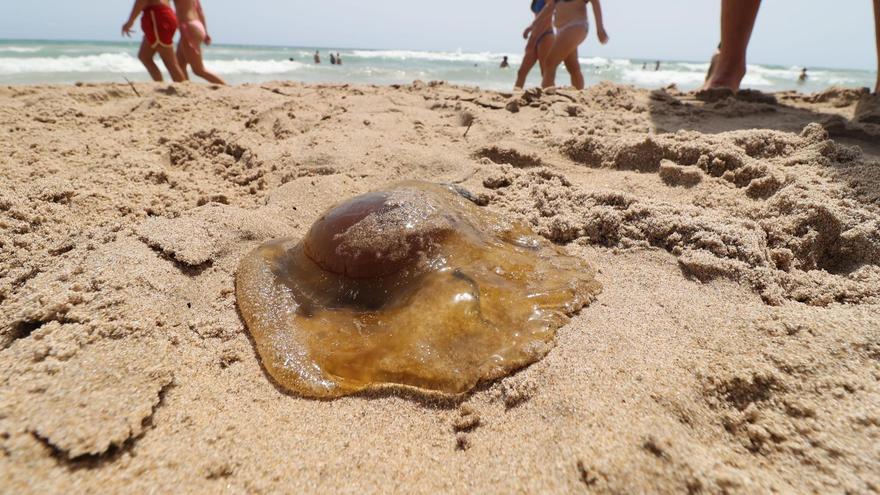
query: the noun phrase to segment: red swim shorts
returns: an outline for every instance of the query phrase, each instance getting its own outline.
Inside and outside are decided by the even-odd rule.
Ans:
[[[144,9],[141,19],[141,26],[145,36],[150,46],[154,48],[158,45],[166,47],[173,46],[173,40],[178,22],[174,11],[170,6],[164,5],[159,5],[155,6],[149,6]]]

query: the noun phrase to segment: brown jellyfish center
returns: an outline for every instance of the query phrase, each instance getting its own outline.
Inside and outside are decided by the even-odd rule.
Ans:
[[[440,214],[435,200],[420,190],[404,189],[388,192],[374,192],[348,200],[324,214],[311,228],[304,239],[303,246],[305,255],[326,271],[353,278],[369,278],[382,277],[396,273],[420,257],[429,253],[451,228],[452,219]]]

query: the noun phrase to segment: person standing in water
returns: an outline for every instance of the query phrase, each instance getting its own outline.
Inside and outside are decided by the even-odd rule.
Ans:
[[[331,65],[336,65],[337,63],[335,55],[331,52],[330,55],[330,61]]]
[[[573,86],[579,90],[584,88],[584,77],[580,67],[578,56],[578,47],[587,37],[589,25],[586,4],[591,2],[596,22],[598,39],[603,44],[607,43],[609,38],[604,28],[600,0],[547,0],[547,4],[532,24],[529,29],[534,29],[539,26],[555,13],[556,37],[545,62],[542,86],[549,94],[555,93],[555,83],[556,73],[559,65],[564,62],[571,75]]]
[[[807,73],[807,68],[803,68],[798,78],[799,83],[805,83],[809,77]]]
[[[341,56],[339,52],[337,52],[336,55],[336,64],[338,65],[342,65],[342,60]]]
[[[194,74],[212,83],[226,85],[225,81],[215,74],[205,68],[203,60],[201,47],[202,43],[209,45],[213,42],[207,30],[205,16],[199,0],[174,0],[176,10],[179,21],[180,37],[177,54],[178,60],[185,77],[187,76],[187,65],[191,66]]]
[[[529,73],[537,62],[543,75],[544,68],[544,62],[555,39],[555,35],[552,23],[552,16],[548,16],[540,25],[534,25],[529,27],[524,33],[524,37],[528,40],[525,48],[525,52],[517,75],[517,79],[515,83],[515,89],[522,89],[524,86]],[[545,0],[532,0],[530,8],[536,19],[546,5]]]
[[[503,59],[500,65],[500,68],[504,69],[509,68],[509,65],[508,56],[503,56]]]
[[[122,27],[122,35],[130,37],[135,20],[141,14],[141,26],[144,36],[138,55],[139,59],[144,65],[153,80],[157,82],[163,81],[162,73],[154,61],[155,52],[159,53],[173,81],[178,82],[184,81],[185,77],[174,54],[173,38],[177,29],[177,16],[166,0],[135,0],[129,19]]]
[[[313,59],[315,64],[320,64],[321,62],[321,60],[320,55],[318,50],[317,49],[313,57]]]

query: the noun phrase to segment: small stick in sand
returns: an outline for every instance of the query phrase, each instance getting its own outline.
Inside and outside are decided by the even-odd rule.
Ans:
[[[464,137],[466,138],[469,131],[473,123],[473,121],[471,121],[468,125],[466,130],[463,136]]]
[[[466,137],[472,125],[475,120],[475,116],[471,112],[467,111],[462,111],[464,112],[459,113],[459,123],[463,126],[467,126],[466,130],[463,137]]]
[[[129,84],[129,85],[134,92],[138,97],[141,97],[140,93],[137,90],[133,83],[125,77],[122,78]]]

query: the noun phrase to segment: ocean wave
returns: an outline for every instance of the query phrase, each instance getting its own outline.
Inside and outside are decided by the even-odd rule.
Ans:
[[[4,75],[28,73],[73,73],[106,72],[133,73],[143,71],[143,65],[134,57],[128,54],[105,53],[96,55],[76,56],[11,58],[7,57],[0,57],[0,75]]]
[[[643,70],[639,69],[634,69],[624,70],[621,75],[622,81],[627,83],[645,87],[659,87],[674,84],[684,87],[690,87],[703,84],[705,74],[696,72],[687,72],[667,70],[653,71],[655,70]]]
[[[31,73],[122,73],[126,74],[143,72],[144,67],[136,57],[126,53],[105,53],[97,55],[17,58],[0,57],[0,75],[9,75]],[[275,60],[208,60],[204,63],[220,74],[249,74],[262,75],[291,73],[308,66],[300,62]]]
[[[413,60],[447,62],[469,62],[473,63],[488,62],[499,62],[505,55],[513,59],[515,55],[506,53],[482,52],[439,52],[423,51],[401,50],[354,50],[342,54],[353,58],[370,59],[401,60]]]
[[[6,52],[7,53],[31,53],[38,52],[44,48],[39,46],[35,47],[13,46],[4,46],[0,48],[0,53]]]
[[[311,68],[313,66],[294,61],[270,60],[248,60],[244,59],[222,60],[219,59],[215,60],[205,60],[205,65],[213,71],[222,74],[252,74],[259,75],[282,74],[290,73],[305,69]]]

